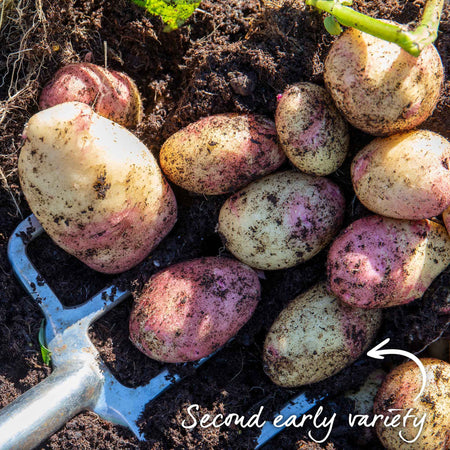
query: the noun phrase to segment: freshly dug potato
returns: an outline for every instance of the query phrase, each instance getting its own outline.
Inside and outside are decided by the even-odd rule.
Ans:
[[[335,374],[356,360],[366,349],[374,337],[381,322],[381,312],[377,310],[365,310],[357,308],[352,308],[342,303],[333,295],[327,292],[325,283],[320,283],[294,299],[280,314],[270,329],[264,344],[264,370],[274,383],[284,387],[296,387],[317,382],[329,377]]]
[[[260,286],[257,274],[247,266],[233,259],[216,257],[208,257],[175,264],[151,277],[140,296],[136,301],[130,317],[130,338],[136,347],[148,356],[160,361],[175,363],[198,360],[212,353],[233,337],[252,315],[260,298]]]
[[[89,63],[79,63],[65,66],[58,70],[51,81],[44,88],[41,94],[39,103],[40,109],[46,109],[61,103],[75,101],[83,102],[91,106],[95,112],[126,127],[135,127],[142,119],[142,105],[139,92],[134,82],[128,75],[113,70],[109,70],[97,65]]]
[[[425,368],[427,379],[426,387],[419,399],[415,400],[420,391],[422,383],[422,375],[417,364],[413,360],[403,364],[394,369],[386,378],[376,396],[374,408],[374,414],[382,414],[392,420],[394,415],[400,414],[401,418],[398,426],[386,426],[382,421],[378,421],[376,429],[378,436],[385,448],[389,450],[445,450],[449,448],[450,438],[450,364],[434,358],[422,358],[421,361]],[[425,416],[422,429],[420,421]]]
[[[419,130],[399,134],[384,138],[376,138],[357,154],[352,163],[351,172],[352,180],[355,192],[359,199],[367,208],[376,213],[389,217],[401,219],[420,219],[429,218],[441,214],[450,204],[450,143],[440,135],[426,130]]]
[[[280,143],[288,158],[294,166],[304,172],[321,176],[330,174],[338,169],[345,159],[348,149],[349,141],[348,128],[346,123],[336,108],[330,96],[324,88],[314,84],[305,82],[295,84],[287,89],[279,100],[275,117],[275,122]]]
[[[380,216],[370,216],[358,220],[351,224],[332,244],[329,251],[327,265],[329,285],[332,292],[349,305],[365,308],[377,308],[394,306],[404,304],[422,296],[431,283],[450,263],[450,237],[442,225],[428,220],[412,221],[391,219]]]
[[[445,224],[446,228],[450,235],[450,207],[443,212],[443,220]]]
[[[294,171],[287,171],[270,175],[254,182],[228,199],[222,207],[219,215],[218,232],[225,246],[235,257],[252,267],[265,270],[281,269],[291,267],[310,259],[328,244],[339,230],[343,219],[345,201],[339,187],[326,178],[312,176]]]
[[[424,48],[419,57],[414,57],[397,45],[369,35],[353,28],[349,28],[334,42],[325,61],[324,72],[325,84],[341,112],[352,125],[370,134],[378,136],[394,134],[414,128],[430,116],[438,100],[443,82],[443,66],[439,55],[433,44]]]
[[[58,105],[35,114],[29,121],[24,132],[25,141],[19,156],[19,175],[23,191],[30,206],[45,230],[57,244],[95,270],[107,273],[117,273],[125,271],[143,260],[171,229],[176,221],[176,201],[171,189],[163,177],[155,159],[145,145],[123,127],[97,114],[87,105],[76,101]]]
[[[210,116],[191,124],[174,134],[163,144],[160,154],[160,162],[163,171],[171,181],[189,191],[201,194],[213,195],[231,192],[243,187],[255,179],[272,172],[280,166],[285,160],[285,155],[278,146],[275,125],[272,121],[257,115],[242,115],[231,113]]]

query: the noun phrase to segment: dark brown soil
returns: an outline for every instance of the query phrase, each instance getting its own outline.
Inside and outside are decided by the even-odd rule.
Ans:
[[[8,19],[2,29],[0,58],[0,350],[0,408],[49,375],[51,369],[42,363],[37,336],[42,318],[41,312],[15,280],[6,256],[7,242],[13,230],[30,212],[19,186],[16,167],[22,129],[28,118],[36,112],[39,91],[59,67],[69,62],[86,61],[103,64],[106,41],[108,67],[129,73],[136,82],[144,98],[145,119],[135,132],[155,154],[171,133],[203,116],[226,112],[255,112],[273,117],[277,96],[289,83],[311,81],[322,84],[323,60],[333,39],[324,31],[320,14],[300,6],[302,2],[274,2],[233,0],[203,1],[200,8],[180,30],[167,34],[158,18],[151,17],[127,0],[43,1],[26,1],[7,11]],[[46,449],[251,449],[257,430],[232,427],[185,430],[181,425],[189,405],[200,404],[199,414],[239,413],[249,416],[264,406],[264,418],[268,418],[298,391],[274,386],[262,371],[261,355],[264,338],[273,320],[290,299],[323,278],[326,250],[307,263],[291,269],[267,273],[262,281],[263,297],[255,314],[234,341],[196,372],[190,367],[171,366],[171,370],[184,372],[187,376],[179,385],[148,406],[140,423],[148,442],[140,443],[126,428],[111,425],[91,413],[81,413],[40,446]],[[218,212],[226,197],[195,196],[174,187],[180,208],[178,221],[174,229],[153,254],[139,266],[116,278],[93,272],[58,248],[46,236],[29,246],[32,257],[47,281],[66,305],[80,304],[113,280],[137,293],[151,274],[173,263],[196,257],[223,254],[224,250],[215,231]],[[363,358],[331,379],[310,387],[312,396],[328,392],[334,397],[328,404],[329,415],[336,410],[339,420],[326,444],[315,445],[308,436],[308,429],[290,429],[280,434],[268,447],[275,449],[336,449],[381,448],[374,436],[361,440],[361,430],[350,430],[343,420],[352,406],[340,394],[363,383],[367,374],[382,363]],[[390,336],[392,347],[420,352],[447,330],[449,317],[438,315],[438,307],[450,302],[450,273],[449,269],[434,282],[425,296],[409,305],[387,310],[377,342]],[[91,335],[104,360],[119,380],[127,386],[137,386],[146,382],[160,370],[162,365],[145,357],[129,342],[127,328],[131,301],[127,301],[94,324]],[[422,12],[423,0],[357,0],[356,8],[372,15],[405,23],[412,21]],[[423,126],[450,138],[450,84],[447,80],[436,112]],[[367,213],[354,197],[349,178],[349,160],[332,178],[344,189],[348,204],[347,223]],[[447,3],[437,44],[447,74],[450,67],[449,8]],[[371,139],[352,128],[352,155]],[[383,364],[387,369],[401,360],[389,357]]]

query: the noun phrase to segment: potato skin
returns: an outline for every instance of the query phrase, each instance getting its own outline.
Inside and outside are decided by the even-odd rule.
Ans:
[[[401,411],[389,412],[389,408],[405,410],[413,408],[412,413],[417,417],[421,417],[426,414],[425,425],[417,440],[413,443],[404,442],[399,435],[399,431],[406,440],[413,440],[418,435],[419,427],[413,427],[413,419],[408,419],[404,428],[402,423],[399,427],[385,427],[382,422],[378,422],[376,429],[379,438],[386,449],[391,450],[444,450],[449,448],[450,438],[450,364],[434,358],[420,358],[427,375],[427,383],[424,391],[419,399],[415,402],[415,397],[419,394],[423,377],[418,366],[413,360],[403,364],[394,369],[385,379],[375,398],[374,413],[390,416],[396,414],[402,413]]]
[[[291,301],[288,305],[280,314],[270,329],[264,344],[264,370],[274,383],[284,387],[296,387],[321,381],[335,374],[356,360],[367,348],[374,337],[381,322],[381,312],[377,310],[365,310],[357,308],[352,308],[342,303],[333,295],[327,291],[325,283],[320,283]]]
[[[243,115],[231,113],[221,114],[203,118],[172,135],[162,146],[160,154],[160,163],[163,171],[172,182],[189,191],[201,194],[216,195],[231,192],[241,188],[253,180],[276,170],[285,160],[285,155],[278,146],[275,125],[272,121],[258,115]]]
[[[355,192],[359,199],[367,208],[376,213],[389,217],[401,219],[420,219],[429,218],[441,214],[445,208],[450,205],[450,143],[440,135],[426,130],[417,130],[387,137],[374,139],[356,155],[352,163],[351,172],[352,180]]]
[[[444,78],[442,62],[436,48],[432,45],[426,46],[417,59],[398,46],[352,28],[347,28],[345,32],[334,42],[325,60],[324,73],[324,81],[338,108],[352,125],[370,134],[377,136],[388,135],[412,129],[429,117],[437,103]]]
[[[442,225],[428,220],[412,221],[391,219],[380,216],[370,216],[355,221],[339,235],[330,247],[327,263],[328,278],[331,291],[347,304],[362,308],[378,308],[395,306],[408,303],[422,296],[431,283],[450,263],[450,237]]]
[[[95,270],[107,273],[117,273],[125,271],[143,260],[173,227],[177,216],[176,200],[171,189],[163,177],[155,159],[145,145],[123,127],[93,112],[89,106],[78,102],[68,102],[39,112],[30,119],[24,131],[25,141],[19,156],[19,175],[22,188],[31,209],[49,235],[57,244]]]
[[[252,269],[233,259],[217,257],[206,257],[176,264],[152,276],[140,296],[135,302],[130,318],[130,338],[136,347],[151,358],[161,361],[174,363],[198,360],[212,353],[233,337],[252,315],[260,298],[260,285],[257,275]]]
[[[66,102],[77,101],[90,105],[95,112],[126,127],[135,127],[142,119],[142,104],[139,92],[134,82],[128,75],[113,70],[109,70],[97,65],[89,63],[78,63],[68,65],[61,68],[56,72],[53,78],[44,88],[41,94],[39,104],[41,110]]]
[[[278,102],[275,118],[276,127],[281,146],[292,164],[303,172],[321,176],[330,174],[340,167],[346,156],[349,144],[349,137],[347,124],[335,106],[328,92],[320,86],[304,82],[290,86],[283,94]]]
[[[450,207],[443,212],[443,220],[445,224],[447,230],[450,235]]]
[[[326,178],[317,177],[294,171],[287,171],[270,175],[254,182],[229,198],[222,207],[219,215],[218,232],[225,246],[235,257],[252,267],[264,270],[273,270],[291,267],[301,263],[311,258],[327,245],[338,231],[342,223],[345,205],[345,201],[339,187]]]

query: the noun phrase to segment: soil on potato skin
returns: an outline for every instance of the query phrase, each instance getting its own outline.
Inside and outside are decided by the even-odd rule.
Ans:
[[[19,2],[20,12],[14,9],[7,12],[9,19],[3,29],[0,64],[0,101],[22,88],[27,88],[5,106],[6,116],[0,115],[0,338],[0,408],[49,375],[51,369],[42,363],[37,337],[42,318],[40,311],[15,280],[6,256],[8,238],[22,218],[30,213],[19,187],[16,167],[22,129],[28,118],[37,111],[38,93],[58,67],[71,62],[86,61],[103,64],[106,41],[108,66],[132,76],[144,97],[145,117],[143,123],[134,131],[155,154],[169,134],[205,115],[227,112],[255,112],[273,118],[277,96],[287,85],[300,81],[311,81],[321,84],[324,57],[333,39],[323,29],[320,15],[291,0],[278,9],[275,2],[231,0],[203,1],[200,8],[180,30],[167,34],[158,18],[153,18],[127,1],[74,1],[54,2],[43,0],[39,2]],[[198,416],[237,413],[248,417],[264,407],[262,419],[267,419],[298,391],[275,386],[264,374],[261,359],[264,338],[273,320],[289,300],[323,278],[326,250],[308,262],[288,270],[267,272],[262,280],[263,296],[255,314],[235,340],[197,371],[190,366],[171,365],[169,370],[182,372],[186,377],[181,383],[148,406],[139,422],[148,442],[139,442],[126,428],[111,425],[91,413],[81,413],[39,447],[47,449],[199,449],[253,449],[257,429],[235,427],[183,429],[181,422],[190,419],[186,409],[192,404],[199,404]],[[45,236],[30,245],[30,255],[49,284],[66,305],[80,304],[110,282],[115,282],[137,294],[151,274],[173,263],[201,256],[225,254],[215,230],[219,210],[226,196],[196,196],[174,187],[179,207],[179,220],[172,232],[146,261],[119,277],[98,274],[63,252]],[[282,449],[333,449],[382,448],[373,435],[348,427],[345,419],[352,406],[341,394],[359,385],[380,362],[363,358],[337,375],[311,387],[310,395],[334,394],[322,416],[338,415],[330,437],[325,443],[315,445],[308,433],[318,440],[324,436],[316,430],[307,428],[290,428],[272,441],[267,448]],[[393,347],[418,352],[447,330],[448,316],[439,316],[437,309],[449,299],[450,274],[449,270],[440,276],[422,299],[405,306],[386,310],[377,342],[389,336]],[[137,386],[145,383],[164,367],[140,353],[128,340],[128,318],[132,302],[127,300],[92,326],[91,336],[102,357],[119,380],[127,386]],[[407,23],[418,17],[424,1],[369,0],[356,2],[357,9],[375,16]],[[422,126],[450,138],[449,110],[450,83],[446,82],[440,101],[432,117]],[[355,199],[349,179],[349,157],[343,167],[331,177],[344,189],[348,206],[347,223],[368,213]],[[447,75],[449,71],[449,6],[444,11],[437,44]],[[371,137],[351,129],[351,153],[355,154]],[[383,364],[387,370],[401,360],[392,357]],[[20,53],[16,54],[21,39]]]

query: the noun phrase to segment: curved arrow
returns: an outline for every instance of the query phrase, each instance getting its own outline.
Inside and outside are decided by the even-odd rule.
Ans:
[[[425,388],[426,384],[426,373],[425,368],[420,359],[413,354],[403,350],[397,349],[380,349],[391,340],[387,338],[379,344],[369,351],[367,353],[368,356],[377,359],[384,359],[384,355],[399,355],[404,356],[414,361],[418,366],[421,372],[422,376],[422,384],[421,389],[418,395],[416,396],[415,401],[420,398]]]

